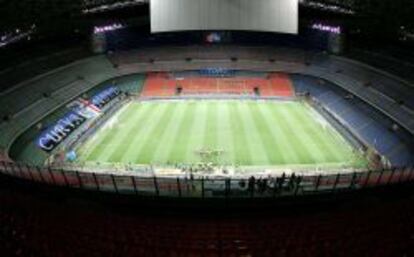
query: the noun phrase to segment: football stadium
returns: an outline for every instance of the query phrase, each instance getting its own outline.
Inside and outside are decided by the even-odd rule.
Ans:
[[[410,0],[357,1],[317,0],[132,0],[78,0],[57,5],[45,0],[34,3],[25,0],[6,4],[0,11],[5,24],[0,24],[0,245],[0,256],[62,257],[93,256],[260,256],[411,256],[414,252],[413,186],[414,178],[414,8]],[[386,15],[392,9],[397,15]]]

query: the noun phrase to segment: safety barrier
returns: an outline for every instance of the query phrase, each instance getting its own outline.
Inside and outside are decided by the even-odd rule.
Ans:
[[[170,177],[152,176],[150,172],[145,176],[122,175],[114,173],[83,172],[76,170],[59,169],[55,167],[49,167],[31,166],[26,164],[7,162],[0,162],[0,172],[12,176],[35,182],[72,188],[108,192],[119,194],[133,194],[143,196],[151,196],[185,198],[273,198],[288,196],[298,196],[302,195],[332,193],[409,182],[414,181],[414,168],[409,167],[385,169],[373,171],[340,173],[329,175],[309,175],[283,174],[278,177],[267,176],[242,178],[222,177],[218,178],[212,177],[202,177],[195,175],[176,177]]]

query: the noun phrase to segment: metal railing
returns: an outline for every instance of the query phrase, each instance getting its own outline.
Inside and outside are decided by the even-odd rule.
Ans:
[[[296,196],[312,194],[330,194],[338,192],[356,190],[384,185],[388,185],[414,181],[414,168],[410,167],[388,169],[373,171],[334,174],[330,175],[307,175],[283,174],[278,177],[268,177],[229,178],[195,177],[170,177],[119,175],[106,173],[82,172],[75,170],[66,170],[49,167],[32,166],[25,164],[6,162],[0,162],[0,173],[40,183],[79,189],[134,195],[185,198],[275,198],[287,196]]]

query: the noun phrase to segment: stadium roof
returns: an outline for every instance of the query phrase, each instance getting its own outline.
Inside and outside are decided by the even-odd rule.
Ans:
[[[18,1],[12,0],[0,0],[0,15],[2,18],[0,24],[0,34],[8,31],[31,26],[32,24],[36,24],[40,30],[43,27],[63,27],[75,23],[79,23],[80,19],[72,17],[79,17],[83,14],[90,13],[98,13],[129,8],[134,8],[141,6],[146,6],[150,0],[62,0],[58,1],[52,0],[22,0]],[[414,1],[410,0],[300,0],[300,4],[303,9],[315,10],[334,14],[364,17],[362,22],[366,22],[366,18],[378,21],[372,27],[377,30],[378,25],[389,26],[393,28],[398,28],[402,26],[411,30],[414,28],[414,19],[412,19],[412,13],[414,13]],[[301,15],[306,14],[302,11]]]

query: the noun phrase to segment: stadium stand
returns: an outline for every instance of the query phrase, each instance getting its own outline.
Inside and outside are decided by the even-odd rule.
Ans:
[[[41,123],[43,128],[59,119],[69,110],[64,106],[55,110],[51,113],[44,117],[42,117],[40,121],[32,125],[19,136],[10,148],[10,155],[20,161],[24,161],[28,163],[32,163],[38,165],[42,165],[47,158],[49,156],[37,146],[35,142],[36,137],[38,136],[40,132],[37,125]],[[141,74],[133,75],[120,78],[113,78],[98,85],[89,90],[84,92],[81,96],[87,98],[94,95],[94,94],[111,84],[115,84],[123,91],[132,94],[139,94],[144,83],[145,76]],[[72,90],[80,90],[79,88],[75,88]]]
[[[362,64],[335,57],[330,57],[320,54],[315,55],[299,50],[277,49],[262,47],[234,47],[234,51],[227,46],[205,48],[201,47],[171,48],[153,48],[143,51],[121,52],[109,55],[109,60],[103,56],[86,59],[26,82],[20,84],[0,96],[0,103],[7,108],[2,109],[1,114],[4,119],[0,125],[1,136],[0,141],[1,148],[8,149],[12,141],[22,132],[43,117],[52,112],[67,102],[103,81],[119,76],[139,73],[150,70],[155,71],[195,70],[212,65],[210,60],[214,60],[223,68],[248,70],[253,71],[273,71],[282,70],[288,72],[301,73],[322,78],[332,82],[376,108],[391,119],[395,123],[412,133],[414,132],[414,113],[406,104],[412,101],[406,100],[402,105],[397,103],[395,99],[389,97],[386,92],[382,92],[380,87],[373,86],[380,83],[384,88],[406,87],[399,85],[401,81]],[[161,85],[162,90],[167,90],[167,95],[175,94],[176,84],[172,83],[165,85]],[[398,144],[394,143],[392,149],[382,149],[387,152],[393,152],[395,156],[400,156]],[[184,60],[180,61],[174,60],[178,56],[192,56],[191,61]],[[147,58],[151,58],[156,55],[159,57],[150,65]],[[230,56],[237,57],[237,62],[230,61]],[[190,84],[190,93],[195,89]],[[375,77],[377,83],[371,84]],[[160,82],[163,78],[157,78]],[[374,128],[369,127],[374,132]]]
[[[37,53],[38,49],[34,49],[30,48],[32,52],[27,52],[21,53],[17,56],[13,56],[12,60],[6,60],[0,59],[4,62],[0,66],[7,65],[0,70],[0,79],[3,83],[0,87],[0,93],[4,93],[5,91],[9,90],[17,84],[45,73],[57,68],[64,66],[80,59],[88,57],[90,54],[86,49],[77,47],[58,51],[51,53],[49,48],[48,52],[36,57],[31,58],[31,53]],[[16,60],[25,60],[20,63],[10,63]]]
[[[134,74],[130,76],[119,77],[119,78],[112,79],[112,83],[118,85],[124,92],[128,92],[132,94],[140,94],[142,90],[145,81],[146,75],[144,74]]]
[[[271,89],[270,92],[267,92],[266,95],[275,96],[293,97],[293,92],[294,91],[292,83],[289,76],[285,74],[279,73],[274,73],[269,75],[270,85]]]
[[[414,157],[410,149],[413,149],[414,143],[408,132],[392,132],[392,126],[393,122],[376,113],[372,108],[363,102],[351,96],[345,91],[338,90],[336,86],[324,81],[322,84],[319,79],[310,77],[304,77],[300,75],[293,75],[292,77],[297,93],[304,94],[308,93],[315,98],[340,119],[343,124],[360,137],[365,144],[375,148],[383,155],[387,156],[393,165],[400,166],[413,165]]]
[[[168,78],[168,74],[164,73],[150,73],[147,78],[145,82],[144,88],[141,94],[141,95],[145,97],[148,96],[171,96],[175,95],[176,86],[176,82],[175,81]]]
[[[100,83],[116,76],[116,71],[104,56],[100,56],[79,61],[63,68],[59,69],[40,77],[25,82],[14,87],[1,95],[0,104],[5,107],[0,112],[1,116],[10,115],[10,120],[0,124],[0,130],[2,133],[0,139],[0,147],[4,149],[8,149],[11,143],[16,137],[33,124],[76,97],[94,87]]]
[[[1,114],[9,113],[15,115],[25,108],[30,108],[30,105],[36,101],[43,98],[44,94],[47,93],[52,95],[56,92],[61,91],[65,91],[65,88],[72,88],[71,82],[82,81],[86,84],[96,84],[112,77],[115,76],[111,65],[106,60],[104,57],[96,57],[92,58],[76,62],[42,76],[30,80],[15,86],[10,90],[1,94],[0,104],[6,107],[1,110]],[[18,99],[23,99],[26,101],[15,101]]]
[[[341,203],[337,199],[335,204],[323,208],[319,204],[294,207],[290,205],[277,210],[263,209],[232,215],[229,209],[216,212],[214,219],[206,214],[187,213],[186,209],[178,210],[146,211],[141,208],[124,209],[119,203],[114,206],[109,203],[105,205],[99,200],[87,199],[68,192],[68,196],[49,190],[21,188],[14,182],[1,176],[0,203],[2,207],[0,211],[0,239],[3,243],[0,247],[3,256],[53,257],[108,256],[203,256],[207,257],[230,256],[284,256],[288,257],[373,256],[383,257],[410,256],[414,253],[413,248],[414,209],[412,203],[412,197],[399,195],[384,197],[378,203],[379,197],[361,197],[358,201]]]
[[[142,48],[134,50],[117,52],[109,57],[112,63],[117,64],[120,66],[142,62],[147,62],[152,59],[154,62],[161,61],[171,61],[184,60],[183,56],[192,58],[192,60],[229,60],[233,57],[237,57],[240,60],[248,60],[267,61],[273,58],[275,60],[296,63],[304,62],[307,59],[302,50],[298,50],[289,48],[252,47],[240,46],[211,46],[207,47],[191,45],[192,46],[180,47],[160,47]]]
[[[414,86],[410,83],[385,72],[371,67],[365,64],[352,60],[339,57],[331,57],[329,61],[316,58],[315,62],[319,66],[327,68],[334,67],[338,71],[345,74],[350,74],[354,78],[360,81],[365,81],[367,86],[369,84],[370,89],[381,93],[386,97],[397,103],[402,101],[407,108],[414,109]],[[375,72],[376,74],[372,76]]]
[[[352,62],[345,58],[335,57],[294,49],[286,49],[266,47],[237,47],[233,50],[228,46],[209,46],[206,51],[201,51],[202,47],[189,47],[183,48],[160,48],[141,49],[130,52],[119,52],[109,57],[112,62],[117,65],[120,74],[128,74],[149,71],[171,71],[199,69],[211,65],[211,59],[222,68],[258,71],[283,71],[289,73],[300,73],[323,78],[352,93],[379,110],[412,133],[414,133],[414,113],[407,103],[400,105],[399,100],[391,98],[378,88],[370,85],[373,78],[381,82],[382,86],[387,88],[402,87],[406,88],[407,84],[393,76],[358,62]],[[177,56],[191,56],[193,61],[189,62]],[[238,56],[238,62],[232,62],[229,56]],[[155,60],[149,66],[148,59]]]
[[[397,49],[389,47],[384,49],[384,48],[368,48],[359,46],[359,48],[355,48],[347,52],[346,56],[351,59],[358,60],[364,63],[371,65],[376,68],[384,70],[402,78],[410,80],[411,82],[414,81],[414,76],[412,72],[414,68],[413,61],[414,57],[410,51]]]
[[[178,78],[166,73],[149,73],[142,94],[143,97],[172,96],[176,95],[178,87],[181,91],[180,94],[186,95],[209,94],[219,94],[254,95],[256,88],[262,97],[293,97],[293,89],[289,77],[283,74],[269,74],[269,78],[264,78],[246,77],[242,78],[236,77],[224,78],[202,77],[186,77]]]

